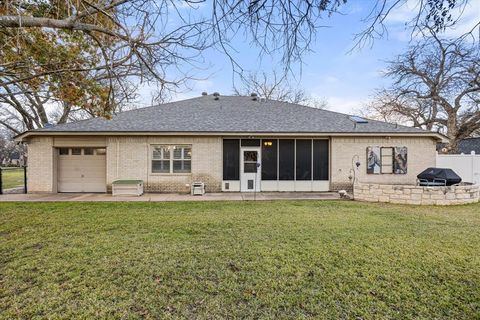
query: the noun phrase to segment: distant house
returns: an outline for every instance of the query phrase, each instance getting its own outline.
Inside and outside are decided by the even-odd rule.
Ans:
[[[19,151],[13,151],[9,154],[2,160],[1,165],[5,167],[14,166],[23,166],[25,163],[25,159],[24,154]]]
[[[251,97],[204,95],[200,97],[119,113],[110,120],[98,118],[28,131],[16,137],[17,141],[27,142],[29,152],[29,166],[28,175],[30,192],[106,192],[111,189],[112,182],[119,179],[139,179],[144,181],[146,192],[187,192],[192,182],[205,182],[207,192],[316,191],[331,191],[351,187],[354,174],[361,182],[411,184],[415,183],[416,175],[428,167],[435,166],[435,145],[444,138],[437,133],[379,121],[369,120],[340,113],[288,103]]]
[[[480,137],[475,137],[477,138],[470,138],[464,139],[459,142],[456,154],[471,154],[473,150],[476,154],[480,154]],[[438,143],[437,146],[437,151],[442,154],[446,145],[445,143]]]

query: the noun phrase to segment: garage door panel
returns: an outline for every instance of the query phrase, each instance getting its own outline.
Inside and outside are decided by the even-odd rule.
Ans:
[[[83,186],[84,190],[89,190],[87,191],[82,191],[85,192],[106,192],[106,188],[104,185],[104,181],[100,181],[102,182],[92,183],[83,183]]]
[[[82,185],[81,183],[77,183],[66,181],[64,182],[59,182],[59,192],[83,192],[78,190],[82,190]],[[60,188],[61,185],[61,190]]]
[[[106,192],[106,155],[61,155],[58,159],[58,192]]]

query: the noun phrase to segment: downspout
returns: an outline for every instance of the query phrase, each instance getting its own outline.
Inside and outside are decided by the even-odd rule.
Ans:
[[[145,136],[145,140],[146,164],[145,166],[146,170],[146,188],[149,188],[149,177],[150,169],[149,165],[151,161],[150,160],[150,156],[148,139],[150,138],[146,137]]]
[[[116,179],[118,179],[119,175],[119,140],[117,137],[116,157]]]

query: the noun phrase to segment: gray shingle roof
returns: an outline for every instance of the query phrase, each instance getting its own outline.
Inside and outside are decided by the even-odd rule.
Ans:
[[[262,101],[254,101],[251,97],[221,96],[217,101],[212,95],[190,99],[124,112],[114,116],[111,120],[97,118],[35,130],[30,133],[39,132],[136,132],[172,132],[193,133],[197,132],[248,133],[413,133],[420,134],[429,132],[414,128],[377,121],[370,120],[366,123],[356,123],[350,119],[350,115],[288,103],[270,100]]]
[[[458,147],[456,153],[459,154],[463,153],[466,154],[471,154],[472,150],[473,152],[474,150],[475,154],[480,154],[480,137],[475,137],[477,138],[467,138],[460,141],[459,140]],[[447,144],[443,143],[438,143],[437,146],[437,151],[441,152],[442,148],[443,148],[447,146]]]

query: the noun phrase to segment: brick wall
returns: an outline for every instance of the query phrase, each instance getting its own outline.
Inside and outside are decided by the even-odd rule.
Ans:
[[[350,171],[352,167],[352,158],[355,154],[359,156],[360,166],[355,175],[360,183],[375,183],[414,184],[419,173],[428,167],[434,167],[436,162],[435,146],[435,142],[432,138],[412,137],[391,138],[373,137],[331,137],[331,190],[338,190],[343,189],[352,190],[352,183],[349,179]],[[407,174],[366,174],[366,148],[370,146],[390,147],[405,146],[408,148],[408,167]]]
[[[48,193],[56,191],[56,174],[54,162],[55,161],[53,145],[53,137],[36,137],[28,140],[28,156],[27,181],[28,191],[32,193]]]
[[[480,185],[453,186],[449,187],[425,187],[410,185],[394,185],[372,184],[366,184],[356,183],[354,189],[354,196],[355,200],[373,202],[380,202],[402,204],[425,205],[452,205],[479,202],[480,192]]]
[[[185,186],[195,181],[201,181],[206,183],[208,192],[221,192],[222,172],[222,137],[195,136],[187,137],[157,136],[112,136],[105,139],[89,139],[97,145],[107,145],[107,187],[110,191],[112,181],[120,179],[143,179],[147,191],[164,192],[189,192],[189,187]],[[435,144],[432,138],[409,138],[347,137],[331,137],[331,190],[351,189],[352,184],[348,178],[352,163],[352,156],[359,155],[361,165],[357,173],[358,181],[362,183],[381,183],[414,184],[417,174],[426,168],[435,165]],[[53,147],[63,145],[74,145],[71,143],[81,138],[72,137],[67,139],[72,141],[61,141],[55,142],[53,137],[36,137],[28,140],[29,154],[28,182],[30,192],[56,192],[56,167]],[[192,174],[151,174],[151,144],[192,144]],[[404,175],[383,174],[377,175],[366,175],[366,150],[367,146],[408,146],[408,173]],[[88,143],[84,137],[81,143]]]
[[[206,183],[207,192],[221,192],[222,170],[222,139],[219,137],[184,137],[152,136],[150,137],[111,137],[107,138],[107,188],[111,191],[111,183],[116,180],[123,179],[140,179],[144,181],[144,186],[146,191],[155,192],[190,192],[189,186],[192,182],[198,181]],[[192,145],[192,172],[188,174],[157,174],[151,173],[151,145],[155,144],[187,144]]]

